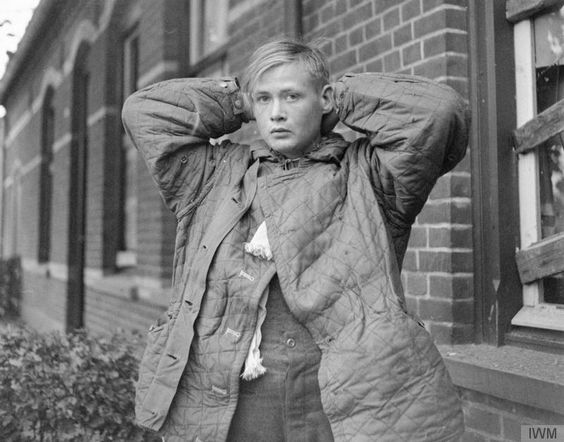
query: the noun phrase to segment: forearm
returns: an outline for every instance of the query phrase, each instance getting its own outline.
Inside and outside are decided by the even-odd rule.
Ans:
[[[148,157],[152,158],[165,156],[180,147],[207,143],[210,138],[218,138],[239,129],[243,122],[247,121],[244,111],[242,98],[235,80],[228,80],[193,78],[170,80],[155,84],[136,92],[126,100],[122,113],[124,125],[128,134],[137,148]]]
[[[219,156],[225,154],[227,150],[218,145],[211,145],[209,140],[237,130],[246,119],[238,86],[234,80],[196,79],[176,79],[155,84],[137,92],[127,99],[122,113],[125,129],[136,147],[141,153],[168,207],[175,212],[182,207],[183,202],[194,198],[203,189],[205,184],[213,174]]]
[[[360,144],[363,158],[369,169],[374,187],[387,219],[399,236],[407,231],[420,211],[439,176],[453,168],[464,156],[468,141],[469,113],[465,102],[456,92],[447,86],[418,77],[378,74],[347,75],[334,85],[336,113],[344,124],[366,135],[366,141]]]
[[[348,74],[334,84],[334,92],[337,114],[341,122],[354,130],[365,134],[373,146],[381,148],[422,154],[438,166],[442,173],[452,168],[464,155],[467,143],[468,111],[464,100],[450,87],[424,78],[404,75],[372,73],[374,74]]]

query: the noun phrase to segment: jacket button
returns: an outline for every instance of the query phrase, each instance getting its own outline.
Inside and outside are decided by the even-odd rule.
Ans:
[[[180,160],[182,164],[188,163],[187,162],[188,160],[186,155],[184,155],[180,158],[182,159]]]
[[[295,339],[291,338],[288,338],[286,342],[286,345],[291,348],[294,348],[296,345],[296,343]]]

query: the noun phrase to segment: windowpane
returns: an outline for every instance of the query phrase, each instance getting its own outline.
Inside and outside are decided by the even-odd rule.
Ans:
[[[534,29],[534,43],[535,57],[537,113],[540,113],[564,98],[564,7],[536,17],[533,21]],[[564,134],[560,133],[542,145],[538,149],[541,233],[543,238],[547,238],[555,234],[564,232]],[[544,295],[544,302],[564,304],[564,274],[558,274],[543,279]]]
[[[190,3],[190,29],[191,33],[190,38],[191,42],[190,55],[190,63],[195,63],[218,48],[225,43],[227,36],[227,12],[228,4],[227,0],[216,0],[212,1],[206,0],[197,0]]]

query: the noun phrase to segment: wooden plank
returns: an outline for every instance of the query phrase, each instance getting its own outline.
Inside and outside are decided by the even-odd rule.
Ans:
[[[522,284],[530,283],[536,280],[564,271],[564,233],[559,233],[536,243],[525,249],[521,250],[516,253],[516,261]]]
[[[545,9],[564,5],[564,0],[506,0],[506,16],[507,20],[513,23],[529,18]]]
[[[517,152],[522,154],[531,150],[563,131],[564,131],[564,99],[556,103],[517,129],[513,131],[514,139],[514,145]]]

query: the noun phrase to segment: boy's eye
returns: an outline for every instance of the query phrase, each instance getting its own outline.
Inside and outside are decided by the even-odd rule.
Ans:
[[[259,96],[255,98],[255,100],[256,102],[262,104],[267,103],[269,101],[269,97],[267,96]]]
[[[298,99],[299,97],[299,95],[294,93],[289,93],[288,95],[287,93],[286,99],[289,101],[294,101]]]

